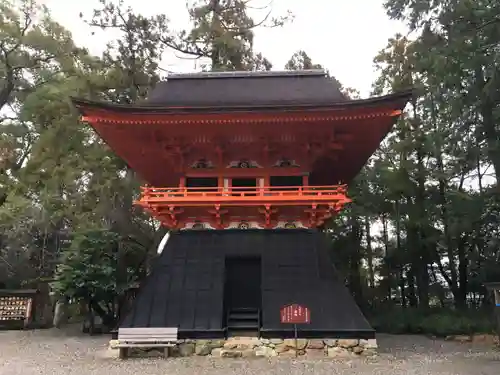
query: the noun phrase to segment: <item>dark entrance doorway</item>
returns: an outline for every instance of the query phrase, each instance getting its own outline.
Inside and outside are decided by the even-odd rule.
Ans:
[[[225,261],[225,283],[224,300],[226,323],[228,335],[240,334],[241,331],[248,335],[253,333],[258,335],[260,327],[261,293],[261,261],[260,257],[227,257]]]
[[[243,192],[246,196],[251,195],[255,195],[255,193],[257,185],[257,179],[255,178],[232,178],[231,184],[232,188],[237,188],[233,190],[233,195],[241,195]]]
[[[208,177],[209,178],[201,177],[187,177],[186,180],[186,186],[187,188],[191,188],[192,191],[214,191],[218,186],[218,178],[214,178]]]
[[[297,187],[303,186],[303,176],[270,176],[270,184],[273,191],[282,190],[296,190],[296,186]]]

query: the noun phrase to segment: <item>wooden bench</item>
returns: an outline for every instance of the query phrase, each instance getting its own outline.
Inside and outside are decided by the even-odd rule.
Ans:
[[[156,327],[158,328],[118,328],[118,339],[119,357],[125,360],[128,356],[130,348],[136,348],[140,347],[147,348],[164,348],[164,355],[166,359],[169,354],[169,347],[175,346],[178,339],[178,328]]]

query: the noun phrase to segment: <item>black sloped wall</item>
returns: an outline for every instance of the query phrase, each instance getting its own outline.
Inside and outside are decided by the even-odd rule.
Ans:
[[[322,233],[310,230],[222,230],[218,231],[187,231],[172,233],[163,253],[158,257],[151,273],[143,284],[132,309],[122,322],[121,327],[178,327],[180,336],[185,338],[220,337],[226,335],[223,320],[224,265],[226,256],[260,256],[262,267],[262,335],[266,337],[292,337],[293,327],[281,324],[279,311],[282,306],[296,302],[311,309],[311,324],[299,327],[299,336],[304,337],[373,337],[374,332],[366,320],[343,284],[337,280],[335,271],[329,258],[329,246]]]

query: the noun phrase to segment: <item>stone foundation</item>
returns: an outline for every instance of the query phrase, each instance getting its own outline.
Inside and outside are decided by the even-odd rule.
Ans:
[[[179,340],[174,347],[169,348],[169,356],[175,357],[202,356],[208,356],[228,358],[269,357],[292,357],[299,356],[314,357],[349,358],[361,356],[376,356],[377,344],[375,339],[366,340],[348,339],[298,339],[296,343],[295,339],[264,339],[241,337],[236,337],[225,340]],[[131,356],[140,356],[153,351],[142,348],[130,349]],[[110,349],[116,348],[117,340],[110,340]],[[163,348],[159,351],[163,354]]]

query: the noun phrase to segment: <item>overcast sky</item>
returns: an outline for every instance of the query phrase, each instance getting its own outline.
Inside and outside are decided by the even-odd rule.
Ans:
[[[315,63],[320,63],[345,85],[360,90],[362,96],[367,96],[376,77],[373,67],[373,59],[379,50],[385,47],[387,40],[398,32],[407,33],[406,28],[400,23],[389,20],[382,6],[384,0],[274,0],[274,11],[276,15],[283,14],[288,9],[296,16],[293,22],[281,28],[271,29],[261,29],[256,32],[255,50],[263,53],[273,64],[273,70],[281,70],[294,52],[300,49],[305,50]],[[87,47],[95,54],[100,54],[107,39],[101,32],[92,37],[89,29],[77,15],[81,12],[90,16],[99,0],[72,1],[68,0],[42,0],[50,9],[54,18],[70,30],[76,42]],[[125,2],[131,5],[136,11],[146,15],[163,12],[172,22],[173,29],[189,28],[189,21],[184,0],[129,0]],[[164,58],[163,67],[176,72],[189,72],[197,69],[195,61],[178,59],[173,53]],[[256,5],[265,5],[270,0],[254,0]],[[256,19],[262,14],[255,14]]]

